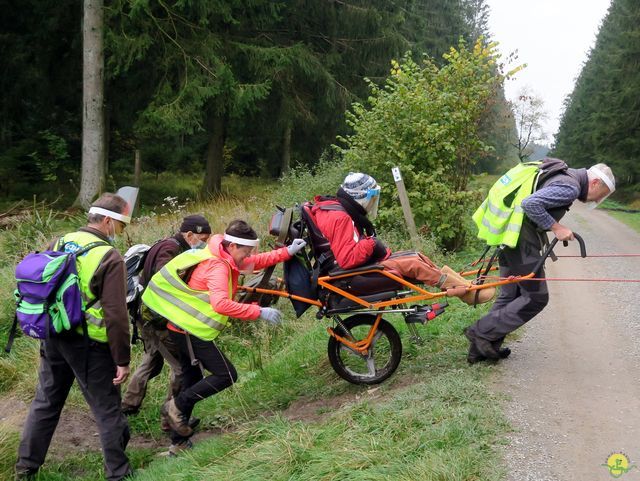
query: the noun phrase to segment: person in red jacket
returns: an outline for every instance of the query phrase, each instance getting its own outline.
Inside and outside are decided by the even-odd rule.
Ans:
[[[282,313],[274,308],[236,302],[233,297],[237,292],[239,272],[252,272],[288,260],[307,245],[303,239],[294,239],[288,246],[261,253],[255,253],[259,242],[256,232],[244,220],[233,220],[226,229],[224,235],[215,235],[210,238],[207,247],[214,256],[197,264],[186,284],[196,292],[208,293],[210,304],[216,313],[241,320],[264,320],[273,325],[279,325],[282,320]],[[179,350],[182,370],[182,385],[179,394],[166,402],[162,410],[172,428],[170,454],[174,454],[191,446],[190,438],[193,432],[188,422],[194,407],[197,403],[229,387],[236,382],[238,375],[234,366],[214,341],[207,341],[183,330],[169,319],[167,325],[170,337]],[[151,281],[152,285],[159,272]],[[205,370],[210,374],[203,376]]]
[[[364,173],[351,173],[347,175],[336,196],[316,196],[311,211],[317,226],[329,242],[331,250],[339,267],[343,269],[350,269],[369,264],[380,264],[393,273],[405,278],[412,279],[430,286],[446,289],[458,287],[467,287],[472,284],[447,266],[439,268],[425,255],[419,252],[402,252],[394,253],[378,238],[371,220],[376,218],[380,195],[380,189],[374,178]],[[483,290],[466,292],[461,289],[454,291],[463,301],[469,304],[488,302],[495,296],[495,288],[488,288]]]

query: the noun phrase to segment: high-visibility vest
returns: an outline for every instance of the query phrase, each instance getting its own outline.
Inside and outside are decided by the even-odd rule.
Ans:
[[[91,292],[90,283],[103,258],[113,247],[95,235],[88,232],[79,231],[73,233],[67,234],[58,240],[53,248],[58,249],[64,245],[64,250],[68,252],[73,252],[82,248],[89,244],[97,242],[104,242],[105,246],[98,246],[89,250],[76,258],[76,263],[80,290],[83,296],[84,306],[95,300],[95,295]],[[103,311],[99,299],[85,310],[85,318],[87,322],[87,331],[89,338],[96,341],[105,343],[108,341],[106,328]],[[77,331],[82,334],[82,327],[78,327]]]
[[[158,272],[151,279],[142,296],[143,303],[154,312],[189,333],[205,341],[210,341],[216,338],[225,327],[229,324],[228,317],[218,313],[214,310],[210,303],[209,291],[196,290],[189,287],[179,275],[186,270],[208,259],[216,257],[206,246],[204,249],[195,249],[189,250],[177,256],[169,262]],[[229,277],[229,297],[233,297],[231,275]]]
[[[518,165],[510,170],[499,179],[490,189],[487,197],[475,212],[472,217],[478,229],[478,238],[483,240],[490,246],[504,245],[513,249],[517,244],[524,219],[524,212],[521,205],[523,200],[533,192],[540,170],[541,162],[526,162]]]

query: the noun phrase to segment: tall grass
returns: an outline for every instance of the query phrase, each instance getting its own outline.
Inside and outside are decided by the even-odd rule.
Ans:
[[[402,333],[405,355],[397,373],[383,385],[370,389],[343,382],[332,370],[326,357],[327,321],[315,319],[313,308],[297,320],[287,300],[281,300],[278,305],[285,313],[286,323],[276,330],[261,322],[237,323],[219,338],[219,343],[240,372],[239,382],[228,390],[198,404],[195,415],[202,418],[202,428],[232,431],[201,442],[181,460],[159,461],[150,449],[129,449],[133,466],[146,468],[136,479],[226,479],[230,480],[297,479],[378,479],[475,480],[499,479],[499,460],[494,448],[505,425],[494,398],[483,383],[491,368],[467,366],[464,359],[466,345],[460,331],[481,313],[454,301],[448,312],[421,330],[426,343],[420,347],[411,343],[400,316],[388,317]],[[236,178],[225,179],[226,193],[210,203],[195,201],[182,208],[181,203],[148,210],[127,229],[127,235],[117,242],[122,251],[132,243],[150,243],[175,232],[184,214],[201,213],[208,217],[214,232],[221,232],[230,220],[242,217],[257,228],[265,250],[271,243],[265,229],[276,204],[290,206],[319,194],[334,194],[347,172],[337,164],[321,164],[314,173],[299,169],[279,182]],[[19,338],[11,356],[0,356],[0,392],[27,401],[32,397],[37,377],[38,346],[32,339]],[[64,461],[48,460],[43,469],[39,480],[94,479],[101,476],[101,454],[70,451]],[[169,443],[159,429],[159,411],[166,393],[168,372],[151,382],[142,412],[129,420],[133,436],[145,436],[162,444]],[[325,404],[309,422],[290,422],[282,412],[301,399]],[[19,252],[0,265],[0,296],[10,300],[13,284],[12,268]],[[17,432],[0,433],[5,468],[14,462],[17,443]],[[59,225],[54,223],[40,230],[41,240],[75,229],[85,223],[80,217]],[[430,239],[422,239],[419,247],[437,262],[459,266],[458,260],[439,253]],[[412,247],[405,232],[384,232],[380,234],[393,249]],[[0,325],[5,332],[12,315],[11,300],[4,302]],[[75,409],[86,411],[86,405],[75,388],[68,403]],[[133,368],[142,354],[142,345],[133,346]],[[0,232],[0,244],[15,236],[16,232]]]

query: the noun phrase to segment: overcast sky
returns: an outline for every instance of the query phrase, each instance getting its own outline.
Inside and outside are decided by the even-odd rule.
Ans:
[[[495,41],[500,42],[499,48],[504,58],[511,52],[518,50],[519,63],[527,63],[527,68],[518,73],[515,80],[508,81],[504,87],[508,99],[514,98],[521,87],[528,86],[539,97],[543,99],[549,116],[546,126],[549,142],[553,142],[553,134],[557,131],[562,113],[564,98],[572,92],[573,86],[591,47],[595,44],[597,32],[610,4],[609,0],[487,0],[491,10],[489,27]]]

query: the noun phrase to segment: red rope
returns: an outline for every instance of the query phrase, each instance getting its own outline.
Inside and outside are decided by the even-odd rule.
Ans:
[[[592,278],[588,279],[580,278],[559,278],[547,277],[545,278],[532,278],[522,279],[523,282],[528,281],[562,281],[585,282],[609,282],[632,283],[640,283],[640,279],[631,279],[609,278]],[[503,277],[495,276],[483,276],[484,279],[493,282],[507,280],[517,280],[518,276]]]

